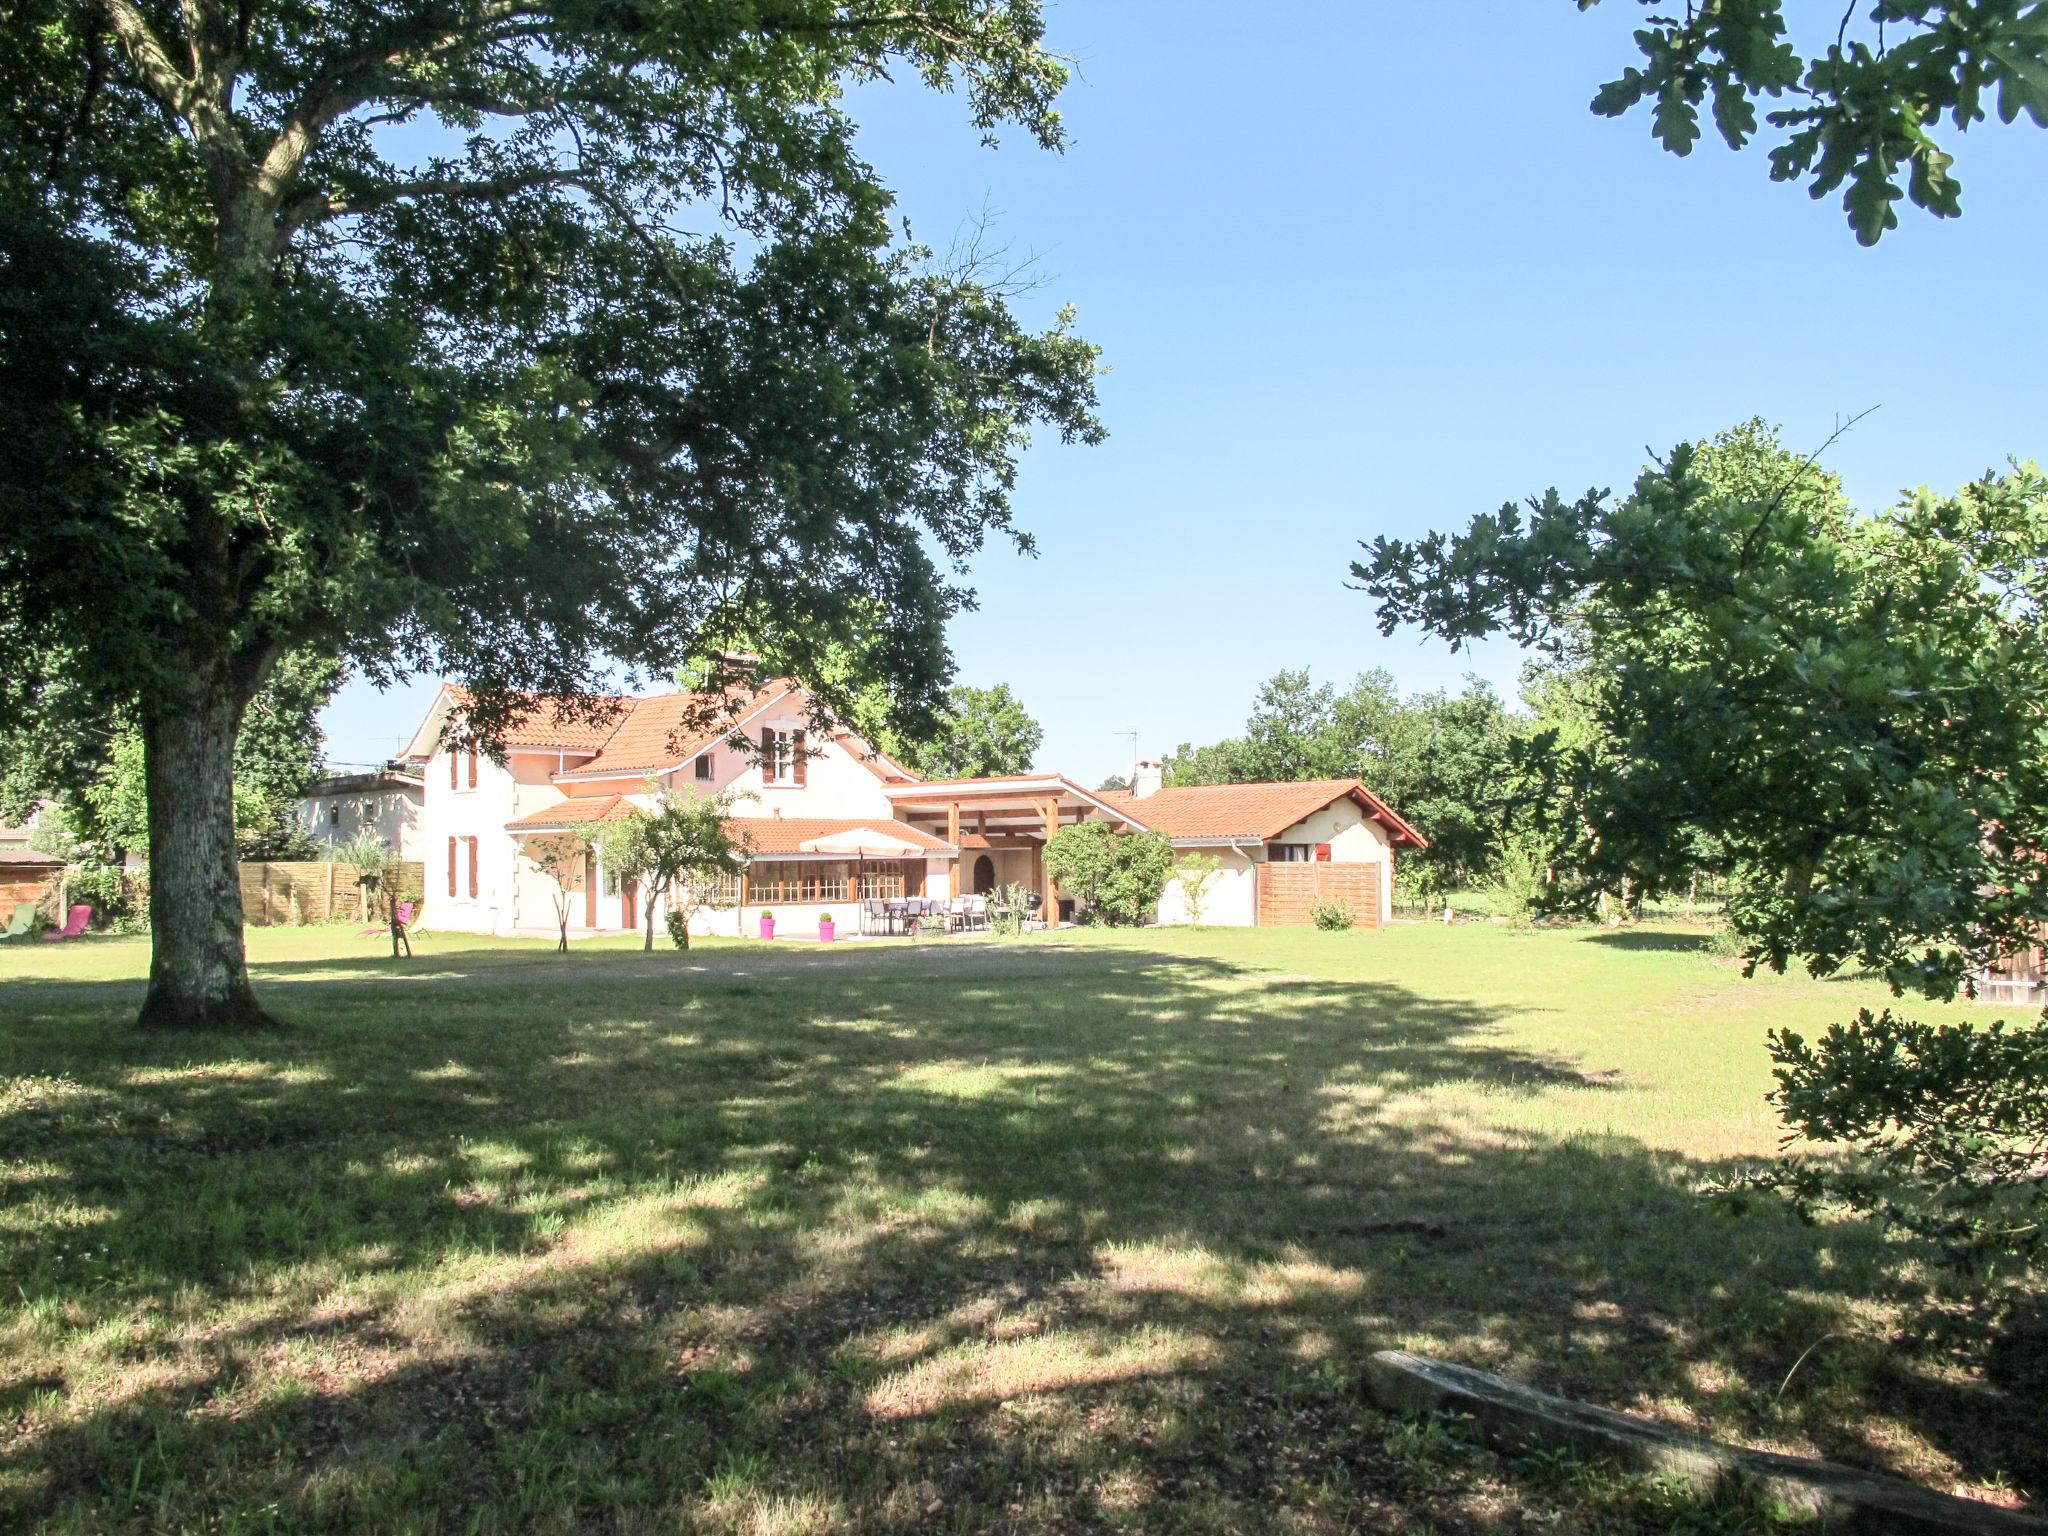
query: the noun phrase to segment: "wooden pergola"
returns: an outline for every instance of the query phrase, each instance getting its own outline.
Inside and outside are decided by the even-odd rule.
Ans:
[[[1129,829],[1143,825],[1060,774],[1026,774],[1003,777],[946,780],[889,785],[884,790],[898,818],[949,843],[956,851],[952,860],[951,887],[959,893],[961,852],[1011,850],[1031,853],[1031,886],[1042,894],[1044,918],[1050,928],[1059,925],[1058,890],[1044,867],[1043,847],[1061,827],[1091,820],[1107,820]]]

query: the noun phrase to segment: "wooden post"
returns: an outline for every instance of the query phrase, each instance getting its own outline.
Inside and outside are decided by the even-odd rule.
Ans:
[[[322,915],[322,921],[331,921],[334,917],[335,883],[335,865],[331,857],[326,864],[326,900]]]
[[[1042,864],[1044,889],[1045,921],[1048,929],[1055,929],[1059,926],[1058,889],[1049,867]],[[1047,800],[1041,805],[1046,840],[1048,844],[1059,829],[1058,800]]]
[[[947,841],[957,850],[960,839],[960,806],[958,802],[949,802],[947,817]]]

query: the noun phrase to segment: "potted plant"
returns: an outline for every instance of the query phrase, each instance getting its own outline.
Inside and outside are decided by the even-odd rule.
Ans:
[[[832,914],[828,911],[821,915],[819,923],[819,938],[821,942],[832,942],[834,938],[834,924]]]
[[[775,925],[772,911],[765,910],[760,914],[759,927],[760,937],[765,940],[772,940],[774,936]]]

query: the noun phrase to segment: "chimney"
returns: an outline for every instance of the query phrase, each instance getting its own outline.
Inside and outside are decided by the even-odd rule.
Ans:
[[[1145,798],[1157,792],[1163,785],[1163,765],[1157,760],[1140,760],[1132,763],[1127,776],[1131,794],[1136,798]]]

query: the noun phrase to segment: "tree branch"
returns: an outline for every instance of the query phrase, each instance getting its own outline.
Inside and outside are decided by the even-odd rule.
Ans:
[[[330,219],[359,215],[399,203],[439,197],[496,201],[524,190],[549,186],[574,186],[601,197],[594,178],[581,169],[554,169],[528,171],[487,178],[429,177],[379,187],[350,198],[310,193],[296,202],[284,218],[281,233],[287,236],[298,229]]]
[[[102,8],[123,50],[146,88],[165,110],[182,120],[187,117],[193,82],[176,69],[162,44],[131,0],[101,0]]]

